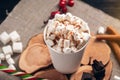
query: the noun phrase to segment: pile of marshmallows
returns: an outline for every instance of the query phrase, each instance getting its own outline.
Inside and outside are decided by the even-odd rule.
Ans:
[[[14,65],[15,63],[11,56],[14,54],[12,53],[21,53],[23,49],[22,42],[20,42],[21,38],[20,40],[20,35],[15,31],[14,31],[9,34],[8,33],[4,31],[4,32],[0,34],[0,40],[4,45],[2,48],[2,52],[0,52],[0,62],[1,64],[1,60],[6,60],[9,65],[10,70],[11,69],[15,69],[14,70],[16,69]],[[12,46],[7,43],[10,43],[10,40],[12,42]]]
[[[72,15],[71,13],[68,13],[64,14],[56,14],[54,18],[48,21],[48,24],[45,26],[47,27],[46,32],[46,41],[47,45],[60,52],[61,53],[73,53],[79,50],[80,48],[84,46],[90,37],[90,34],[88,24],[80,18]]]

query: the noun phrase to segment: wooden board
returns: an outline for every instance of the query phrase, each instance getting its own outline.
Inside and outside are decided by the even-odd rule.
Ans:
[[[35,34],[41,33],[43,32],[44,26],[43,21],[47,19],[50,14],[50,12],[56,10],[57,7],[56,6],[58,3],[58,1],[54,0],[21,0],[19,3],[13,10],[6,19],[0,26],[0,33],[4,32],[2,31],[7,31],[9,33],[15,30],[20,34],[23,44],[25,50],[27,43],[31,37],[32,36],[37,35]],[[75,6],[71,8],[72,7],[68,7],[68,11],[75,15],[84,19],[88,24],[90,26],[91,32],[95,33],[99,26],[106,26],[111,25],[120,32],[120,22],[119,20],[112,17],[99,10],[92,7],[85,3],[84,2],[75,0]],[[120,76],[120,67],[113,54],[111,54],[111,59],[113,62],[113,71],[112,75],[111,80],[113,80],[113,76],[116,75]],[[3,80],[21,80],[18,78],[14,77],[2,72],[0,72],[0,79]],[[19,55],[14,55],[13,57],[16,63],[15,66],[19,69],[17,65],[18,65],[18,63]],[[2,64],[9,65],[5,63],[3,61]],[[1,48],[2,46],[2,44],[0,44]]]
[[[46,68],[45,67],[48,66],[50,66],[48,65],[52,63],[49,61],[48,63],[48,60],[50,60],[52,59],[48,56],[49,54],[49,53],[45,47],[43,46],[47,46],[44,43],[43,38],[43,34],[40,34],[36,35],[30,38],[30,39],[26,48],[21,55],[19,61],[19,66],[20,68],[28,73],[37,72],[34,74],[40,73],[37,77],[48,79],[50,78],[54,75],[52,74],[56,74],[58,73],[56,70],[56,73],[54,72],[49,74],[49,68],[50,67]],[[75,80],[75,79],[79,80],[80,80],[80,77],[82,77],[82,72],[87,71],[92,72],[93,69],[91,68],[93,67],[89,66],[93,64],[93,60],[102,61],[103,64],[106,65],[105,70],[105,80],[108,80],[110,78],[112,70],[112,61],[110,59],[110,53],[111,51],[108,45],[103,41],[98,41],[94,38],[96,37],[91,37],[91,39],[89,41],[88,45],[87,45],[83,56],[82,59],[81,63],[86,66],[81,66],[75,74],[73,73],[73,79],[70,80],[74,80]],[[34,44],[36,46],[37,43],[37,47],[38,46],[42,48],[42,53],[40,49],[38,51],[38,48],[33,48]],[[60,76],[63,74],[58,74],[59,75],[55,75],[60,78]],[[35,70],[37,70],[40,69],[40,71],[39,72]],[[44,72],[43,76],[40,76],[43,74],[40,74]],[[90,63],[88,67],[88,65],[89,61]],[[41,68],[44,67],[46,69],[44,69]],[[48,72],[45,70],[48,69],[48,71]],[[52,78],[56,80],[56,78]],[[75,77],[76,76],[77,74],[77,77]],[[32,51],[32,55],[31,53]],[[91,56],[91,60],[90,58]],[[76,78],[74,79],[74,78],[74,77]],[[50,76],[51,74],[51,77]]]
[[[108,46],[106,42],[102,41],[95,40],[97,39],[95,37],[91,37],[88,43],[88,45],[87,45],[82,58],[81,63],[82,64],[84,65],[89,64],[93,64],[93,62],[95,59],[99,61],[103,61],[102,62],[105,66],[110,60],[110,55],[111,51],[109,46]]]
[[[76,72],[72,75],[70,80],[81,80],[83,72],[92,73],[92,67],[87,65],[85,66],[83,66],[79,67],[78,71]],[[109,62],[105,68],[105,77],[102,79],[107,80],[109,80],[111,76],[112,70],[112,65],[113,67],[112,62],[113,61],[109,61]]]

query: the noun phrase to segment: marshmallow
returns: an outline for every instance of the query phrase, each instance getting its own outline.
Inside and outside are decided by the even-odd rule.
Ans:
[[[0,65],[2,62],[0,58],[0,60]]]
[[[61,53],[65,52],[63,53],[71,53],[72,50],[74,52],[80,49],[86,42],[90,38],[90,34],[88,24],[80,18],[72,15],[71,13],[67,13],[65,14],[56,14],[54,18],[48,22],[47,27],[48,27],[46,33],[46,43],[48,44],[54,49],[61,52]],[[73,49],[71,48],[74,47]]]
[[[70,46],[70,40],[64,40],[64,48],[69,48]]]
[[[0,39],[1,41],[4,45],[8,43],[9,41],[10,43],[10,37],[7,32],[3,32],[2,34],[1,32]]]
[[[86,25],[84,25],[87,31],[88,29],[89,31],[88,23],[83,23]]]
[[[81,33],[75,32],[74,34],[74,38],[75,40],[79,40],[84,36],[80,34]]]
[[[12,57],[10,56],[12,55],[8,54],[6,55],[5,56],[6,60],[10,58]]]
[[[2,49],[5,55],[9,54],[12,55],[13,53],[12,49],[10,45],[8,45],[3,47],[2,48]]]
[[[9,35],[13,43],[14,42],[20,41],[20,35],[15,31],[14,31],[9,34]]]
[[[115,75],[114,78],[114,80],[120,80],[120,77]]]
[[[0,60],[5,60],[5,55],[2,53],[0,53]]]
[[[15,66],[12,64],[11,63],[8,67],[9,69],[16,70]]]
[[[83,45],[84,43],[83,39],[79,39],[79,45],[78,43],[77,48],[81,48],[82,47],[82,43]]]
[[[84,40],[87,41],[88,41],[88,40],[90,37],[91,36],[87,33],[83,33],[84,36],[83,37]]]
[[[60,15],[61,14],[56,14],[54,18],[56,20],[58,20]]]
[[[70,46],[75,46],[74,42],[72,41],[71,40]]]
[[[48,35],[52,32],[54,32],[55,29],[54,26],[50,26],[49,28],[48,26],[48,33],[47,31]]]
[[[66,26],[70,24],[70,22],[68,21],[64,21],[64,25],[66,25]]]
[[[57,49],[57,45],[55,45],[53,46],[51,47],[56,50]]]
[[[88,23],[85,23],[83,20],[82,24],[80,24],[82,30],[84,31],[89,30]]]
[[[66,30],[73,31],[74,30],[74,26],[72,25],[67,25],[66,28]]]
[[[54,28],[58,26],[60,23],[59,21],[54,21]],[[53,26],[52,24],[51,26]]]
[[[50,39],[46,40],[46,41],[49,46],[53,46],[54,44],[55,43],[51,40]]]
[[[56,23],[58,22],[55,23],[53,20],[49,20],[47,25],[48,29],[48,33],[50,33],[54,31],[55,29],[55,24],[58,24]]]
[[[12,58],[8,58],[10,59],[7,59],[7,63],[10,65],[11,64],[15,64],[14,60]]]
[[[65,26],[62,24],[56,27],[56,31],[59,31],[60,32],[65,30]]]
[[[58,52],[62,52],[62,48],[61,47],[57,47],[56,49]]]
[[[13,42],[12,49],[13,47],[13,52],[17,53],[21,53],[23,49],[23,46],[21,42]]]
[[[63,52],[66,53],[71,53],[72,49],[71,51],[71,48],[63,48]]]
[[[80,24],[81,21],[79,20],[81,19],[75,16],[74,15],[71,19],[71,23],[74,24]]]
[[[60,14],[62,15],[56,15],[57,20],[59,21],[63,21],[65,18],[65,14]]]
[[[105,32],[105,31],[104,27],[100,26],[98,29],[97,33],[100,34],[104,34]]]
[[[66,13],[65,19],[70,20],[71,20],[72,16],[72,14],[70,13]]]
[[[54,22],[53,20],[49,20],[47,26],[51,26],[55,23]]]
[[[71,48],[73,52],[76,52],[77,50],[73,45]]]
[[[70,31],[67,37],[67,39],[72,40],[73,38],[71,34],[70,35]]]
[[[49,39],[54,40],[55,39],[55,35],[54,34],[50,34],[52,35],[48,36]]]
[[[62,47],[63,45],[63,39],[60,39],[58,42],[58,47]]]

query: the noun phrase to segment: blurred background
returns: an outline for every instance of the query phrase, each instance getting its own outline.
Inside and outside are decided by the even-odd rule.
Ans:
[[[94,7],[99,9],[112,16],[116,18],[120,19],[120,0],[79,0],[82,1]],[[13,9],[15,6],[16,5],[18,4],[20,0],[0,0],[0,24],[4,21],[7,16],[7,13],[10,13]]]
[[[15,6],[17,4],[19,4],[17,3],[21,0],[0,0],[0,24],[4,21],[7,16],[8,15],[5,13],[10,13]]]

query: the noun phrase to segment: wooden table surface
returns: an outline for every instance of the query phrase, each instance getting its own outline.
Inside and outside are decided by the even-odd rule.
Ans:
[[[25,48],[29,39],[36,34],[41,33],[42,33],[44,29],[44,25],[43,21],[47,20],[49,15],[51,11],[55,11],[57,7],[58,2],[59,0],[25,0],[21,0],[19,3],[13,10],[6,19],[0,26],[0,33],[4,32],[2,31],[7,31],[9,33],[13,31],[14,30],[16,30],[20,35],[21,36],[24,48]],[[75,0],[75,6],[71,8],[72,7],[68,7],[68,11],[72,13],[72,14],[77,16],[83,19],[87,22],[90,27],[92,33],[96,33],[97,30],[99,26],[103,26],[105,27],[111,25],[120,32],[120,20],[114,18],[97,9],[96,9],[81,1]],[[115,58],[114,54],[111,51],[111,59],[113,63],[113,69],[112,73],[111,80],[115,80],[113,78],[114,75],[116,75],[120,76],[120,66]],[[0,80],[19,80],[21,79],[14,76],[11,76],[7,74],[0,71]],[[18,62],[19,56],[20,54],[16,55],[13,56],[13,57],[16,63],[15,65],[19,71],[19,69],[17,64]],[[3,64],[7,65],[4,61]],[[0,44],[1,47],[3,45],[1,44]]]

